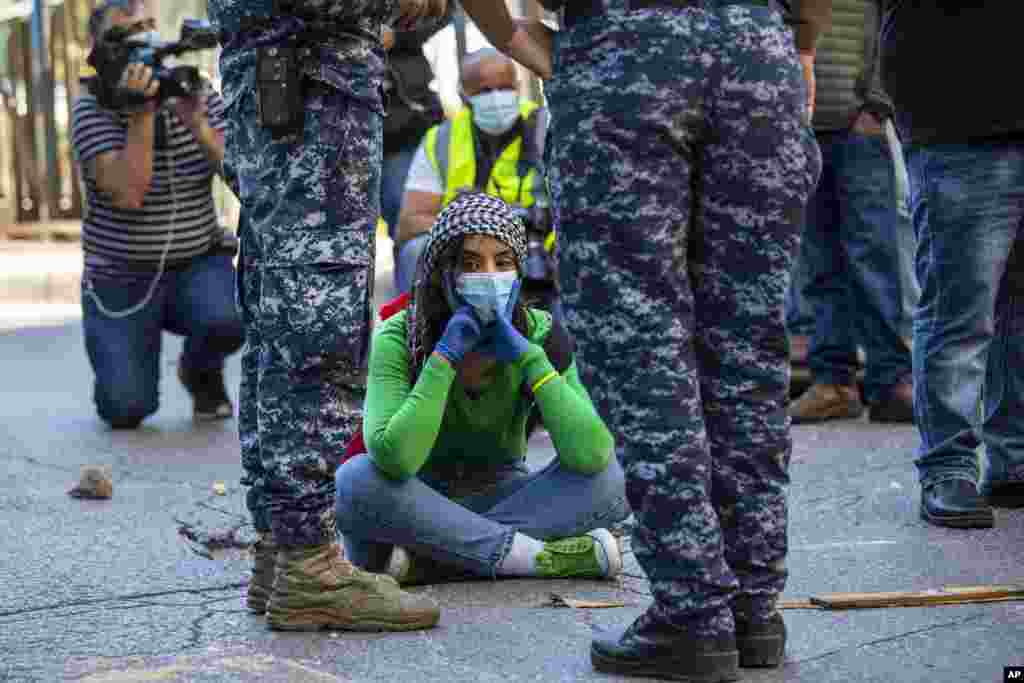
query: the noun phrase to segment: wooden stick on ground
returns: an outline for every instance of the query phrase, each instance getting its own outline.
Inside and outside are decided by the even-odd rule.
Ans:
[[[1019,600],[1024,600],[1024,584],[1009,584],[1007,585],[975,586],[945,586],[940,589],[917,591],[861,593],[833,593],[810,597],[810,603],[826,610],[924,606]]]

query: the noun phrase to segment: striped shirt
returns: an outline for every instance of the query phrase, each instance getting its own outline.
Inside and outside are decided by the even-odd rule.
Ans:
[[[154,153],[152,182],[140,209],[126,209],[115,206],[110,196],[99,189],[93,175],[95,158],[100,154],[123,149],[126,143],[128,116],[102,107],[93,94],[86,94],[76,100],[72,110],[71,139],[76,158],[81,166],[88,208],[83,224],[82,239],[86,270],[96,274],[114,275],[156,269],[169,239],[166,264],[172,267],[209,251],[222,234],[217,218],[212,191],[213,169],[198,141],[169,107],[161,107],[156,116],[156,148]],[[212,128],[223,131],[225,125],[223,100],[211,87],[207,96],[208,117]]]

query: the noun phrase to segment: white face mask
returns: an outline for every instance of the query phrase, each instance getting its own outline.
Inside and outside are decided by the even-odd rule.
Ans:
[[[476,95],[469,98],[470,105],[472,109],[474,122],[481,131],[491,135],[500,135],[510,130],[517,122],[519,118],[519,104],[517,92],[513,90],[498,90]]]

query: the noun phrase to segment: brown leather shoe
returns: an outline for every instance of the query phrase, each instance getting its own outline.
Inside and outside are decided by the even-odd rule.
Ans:
[[[858,387],[833,384],[815,383],[798,399],[789,406],[790,416],[794,424],[806,424],[838,419],[857,419],[864,413],[864,406],[860,399]]]
[[[908,376],[893,385],[884,399],[872,405],[869,411],[869,418],[871,422],[912,424],[914,420],[913,405],[913,388],[912,379]]]

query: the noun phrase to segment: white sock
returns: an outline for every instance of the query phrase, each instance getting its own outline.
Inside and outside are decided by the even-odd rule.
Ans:
[[[597,560],[604,574],[608,576],[610,561],[605,546],[601,543],[599,539],[595,538],[595,544]]]
[[[512,546],[505,558],[499,564],[496,569],[497,575],[523,577],[536,576],[536,557],[544,548],[544,542],[517,532],[514,537]]]

